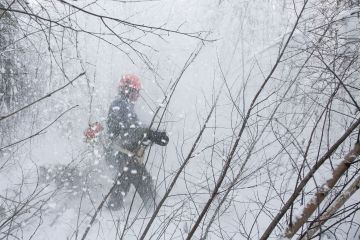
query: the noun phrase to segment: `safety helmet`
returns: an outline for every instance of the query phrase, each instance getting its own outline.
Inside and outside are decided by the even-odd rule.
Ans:
[[[141,85],[139,77],[133,74],[127,74],[123,75],[119,82],[119,87],[120,89],[127,88],[131,88],[135,90],[140,91],[142,89],[142,85]]]

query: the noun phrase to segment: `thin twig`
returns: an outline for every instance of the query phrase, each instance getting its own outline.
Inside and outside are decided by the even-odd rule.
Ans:
[[[62,113],[53,121],[45,127],[40,130],[34,134],[30,136],[15,142],[1,148],[0,147],[0,151],[4,149],[15,145],[20,143],[37,136],[43,134],[44,131],[52,125],[59,119],[68,112],[73,109],[79,106],[80,105],[76,105],[68,109]]]
[[[0,117],[0,121],[5,119],[16,114],[21,111],[47,98],[51,96],[55,93],[59,91],[60,91],[65,88],[69,85],[71,84],[83,75],[86,73],[84,72],[83,72],[63,86],[49,93],[42,97],[27,105],[7,115],[3,116]]]

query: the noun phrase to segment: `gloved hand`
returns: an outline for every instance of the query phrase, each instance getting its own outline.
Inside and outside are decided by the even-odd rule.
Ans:
[[[150,130],[149,133],[149,139],[156,144],[160,145],[161,146],[165,146],[167,145],[169,141],[169,137],[166,134],[166,132],[162,132]]]

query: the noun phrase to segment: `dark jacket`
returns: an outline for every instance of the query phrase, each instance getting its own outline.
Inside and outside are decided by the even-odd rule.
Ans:
[[[131,102],[124,96],[120,94],[118,98],[113,101],[109,109],[108,117],[107,122],[107,131],[108,135],[112,141],[117,141],[124,148],[128,150],[133,151],[137,150],[141,142],[146,136],[148,129],[141,126],[141,125],[134,110],[134,104]]]

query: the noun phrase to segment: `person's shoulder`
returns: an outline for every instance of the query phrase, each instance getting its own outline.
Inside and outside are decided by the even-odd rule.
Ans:
[[[111,105],[114,105],[125,104],[125,102],[123,98],[118,97],[117,99],[116,97],[116,99],[112,101]]]
[[[111,103],[110,108],[115,111],[118,110],[122,110],[126,108],[127,108],[127,103],[125,99],[121,98],[117,98]]]

